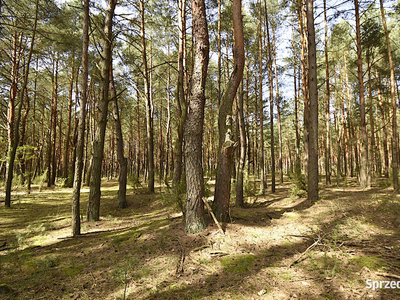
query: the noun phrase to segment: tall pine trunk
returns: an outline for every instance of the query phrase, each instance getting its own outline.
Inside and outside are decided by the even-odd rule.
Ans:
[[[310,110],[309,117],[309,141],[308,164],[308,201],[314,202],[318,200],[318,180],[319,182],[318,173],[318,98],[317,75],[316,47],[315,38],[314,19],[313,4],[313,0],[307,0],[307,18],[308,40],[309,75],[308,81]]]
[[[8,158],[8,165],[6,173],[5,199],[5,206],[10,208],[11,204],[11,194],[13,175],[15,159],[20,137],[19,133],[22,110],[24,104],[25,92],[27,88],[30,64],[35,43],[36,30],[37,26],[38,14],[38,4],[39,0],[36,0],[35,11],[35,17],[31,40],[30,43],[30,48],[29,52],[22,84],[18,97],[19,103],[18,107],[15,121],[14,126],[9,130],[13,130],[13,139],[9,149]],[[29,101],[29,99],[26,100]]]
[[[327,186],[331,185],[331,151],[330,144],[331,142],[330,133],[330,81],[329,67],[328,46],[328,34],[327,15],[326,0],[324,0],[324,13],[325,35],[324,45],[325,63],[326,85],[326,90],[325,113],[325,173],[326,179],[325,181]]]
[[[119,166],[119,186],[117,203],[119,208],[126,208],[127,206],[126,192],[127,180],[127,171],[128,173],[127,159],[124,155],[124,145],[122,132],[120,115],[119,111],[118,102],[118,97],[116,92],[113,73],[112,62],[111,58],[110,71],[110,94],[111,100],[113,107],[113,113],[115,129],[116,133],[117,145],[117,159]]]
[[[191,87],[188,105],[188,113],[184,131],[185,147],[185,171],[187,187],[186,200],[185,225],[185,231],[189,233],[196,233],[206,229],[206,221],[204,215],[203,194],[204,196],[204,184],[202,162],[202,148],[204,117],[205,95],[205,87],[209,57],[209,40],[207,24],[205,4],[204,0],[191,0],[193,23],[193,33],[196,43],[193,71],[191,79]]]
[[[231,115],[233,102],[236,96],[237,89],[243,77],[244,63],[245,59],[242,18],[241,11],[241,0],[234,0],[232,5],[233,15],[234,47],[234,68],[227,85],[224,93],[222,96],[220,104],[218,118],[219,140],[219,144],[217,174],[215,189],[214,202],[216,209],[216,216],[219,221],[228,222],[229,218],[229,210],[231,183],[231,177],[233,158],[233,152],[236,143],[232,141],[233,136],[230,128],[232,119]]]
[[[109,98],[109,76],[112,53],[112,26],[116,0],[108,0],[103,34],[103,50],[101,62],[101,81],[100,85],[101,93],[98,105],[98,112],[96,132],[93,144],[93,157],[91,175],[90,184],[89,205],[88,203],[87,217],[88,221],[99,221],[100,217],[101,180],[105,135],[107,121]]]
[[[398,175],[398,170],[399,148],[398,141],[397,118],[397,113],[396,90],[396,82],[394,70],[394,65],[392,55],[390,40],[386,22],[386,19],[383,4],[383,0],[380,0],[380,8],[385,35],[387,48],[388,50],[388,55],[390,70],[391,93],[392,105],[392,163],[393,183],[393,187],[396,194],[399,190]]]
[[[148,170],[148,188],[149,192],[154,193],[154,182],[155,178],[154,169],[154,148],[153,115],[153,109],[151,93],[150,86],[150,79],[148,69],[147,55],[146,48],[145,23],[144,0],[140,0],[141,22],[141,35],[142,57],[143,64],[144,84],[145,92],[146,114],[147,143],[147,156],[148,162],[147,166]]]
[[[358,0],[354,0],[355,6],[356,28],[357,59],[357,73],[359,94],[360,106],[360,116],[361,138],[361,151],[360,174],[360,184],[361,188],[365,188],[369,187],[370,183],[369,173],[368,168],[368,141],[366,121],[365,114],[365,101],[364,88],[362,58],[361,40],[360,23],[359,8],[359,4]]]
[[[82,87],[80,103],[79,118],[77,129],[77,137],[75,163],[75,172],[73,184],[72,205],[72,235],[75,236],[80,235],[81,231],[80,224],[80,192],[82,180],[83,160],[85,137],[86,123],[85,125],[86,117],[86,107],[88,92],[88,58],[89,36],[89,0],[85,0],[83,10],[83,36],[82,59]]]
[[[187,113],[187,107],[184,83],[185,78],[184,74],[185,64],[186,24],[186,15],[185,11],[186,9],[185,0],[179,0],[178,22],[180,27],[179,34],[178,64],[177,86],[176,91],[176,101],[177,123],[177,136],[175,141],[174,150],[174,164],[173,183],[173,187],[176,188],[179,184],[181,180],[182,175],[183,161],[183,143],[184,127],[186,119]]]

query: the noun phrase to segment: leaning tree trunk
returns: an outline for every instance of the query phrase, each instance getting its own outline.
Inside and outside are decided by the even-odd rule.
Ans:
[[[116,2],[116,0],[107,0],[107,8],[103,35],[103,51],[101,63],[101,81],[100,85],[101,91],[101,95],[99,103],[97,124],[95,138],[93,144],[93,157],[90,185],[89,204],[88,203],[87,217],[88,221],[99,221],[100,213],[101,181],[101,176],[103,156],[105,135],[107,121],[109,98],[109,75],[112,52],[112,29],[113,19]]]
[[[233,13],[234,47],[234,69],[221,99],[218,118],[219,136],[219,150],[216,183],[214,201],[217,219],[226,223],[229,219],[229,208],[231,184],[232,159],[233,151],[235,144],[232,140],[232,135],[230,129],[231,116],[227,116],[231,113],[234,99],[236,95],[237,89],[243,77],[244,63],[245,59],[243,33],[242,17],[241,12],[241,0],[234,0],[232,6]]]
[[[185,162],[187,190],[186,197],[185,231],[189,233],[196,233],[206,229],[206,222],[204,216],[204,204],[203,206],[204,184],[202,162],[202,146],[204,118],[205,94],[205,87],[209,57],[209,43],[205,4],[204,0],[191,0],[193,21],[193,34],[196,41],[196,48],[191,85],[190,96],[188,104],[188,113],[184,131],[185,147]]]
[[[307,0],[307,18],[308,40],[309,76],[308,84],[309,88],[309,102],[310,106],[309,121],[309,141],[308,164],[308,201],[314,202],[318,200],[318,127],[318,98],[317,75],[316,47],[315,38],[314,19],[313,4],[313,0]]]
[[[75,236],[80,235],[80,192],[82,180],[83,161],[85,133],[86,123],[85,125],[86,117],[86,108],[88,89],[88,57],[89,35],[89,0],[84,0],[83,32],[82,64],[82,89],[81,94],[78,126],[77,128],[78,134],[76,147],[75,166],[75,173],[73,185],[72,204],[72,235]]]
[[[118,200],[117,200],[119,208],[126,208],[127,206],[126,192],[127,180],[127,158],[124,157],[124,145],[120,117],[118,105],[118,97],[116,93],[113,73],[112,62],[111,58],[110,71],[110,94],[111,100],[113,107],[113,112],[114,120],[117,142],[117,158],[119,166],[119,181]]]

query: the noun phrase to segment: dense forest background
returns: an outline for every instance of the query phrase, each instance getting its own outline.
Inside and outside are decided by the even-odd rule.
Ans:
[[[2,120],[0,130],[0,182],[3,187],[0,229],[1,274],[10,279],[0,283],[0,294],[31,299],[37,294],[48,299],[50,291],[55,295],[98,299],[102,298],[171,299],[204,298],[239,293],[238,299],[267,295],[272,299],[288,299],[297,295],[342,299],[368,296],[359,280],[382,276],[397,279],[399,246],[397,242],[399,139],[398,128],[400,44],[400,3],[395,1],[257,0],[163,1],[145,0],[69,1],[47,0],[0,0],[0,108]],[[53,278],[72,279],[59,287],[49,285]],[[232,282],[239,290],[226,289],[223,282]],[[393,299],[393,294],[380,293],[382,299]],[[308,290],[308,280],[312,280],[317,288]],[[356,282],[350,288],[340,278]],[[244,284],[241,276],[252,279]],[[87,254],[93,259],[82,262]],[[267,284],[259,278],[269,278]]]
[[[194,150],[188,138],[194,136],[201,141],[200,164],[205,176],[215,177],[219,169],[223,174],[217,187],[230,185],[230,180],[223,179],[224,175],[238,180],[237,204],[243,203],[243,188],[252,176],[260,180],[260,194],[266,193],[269,175],[271,192],[288,175],[297,182],[299,190],[313,189],[311,198],[318,199],[318,182],[337,185],[351,177],[358,177],[362,188],[370,186],[374,178],[391,177],[394,190],[398,190],[398,135],[397,131],[398,83],[398,3],[389,2],[316,2],[306,9],[306,2],[246,1],[241,12],[242,18],[234,15],[234,2],[208,1],[203,14],[207,22],[207,62],[203,74],[204,98],[196,125],[199,133],[190,132],[193,91],[197,82],[195,58],[197,45],[195,25],[196,16],[190,4],[183,1],[167,1],[161,5],[156,1],[130,1],[89,3],[90,11],[86,22],[81,2],[23,1],[1,1],[1,81],[3,125],[1,129],[1,172],[6,191],[6,206],[10,206],[12,185],[26,185],[29,191],[33,180],[49,187],[57,183],[72,187],[77,174],[91,189],[88,219],[99,220],[101,176],[121,177],[120,208],[125,206],[126,177],[133,183],[147,182],[150,193],[154,191],[154,181],[173,187],[178,194],[186,191],[186,179],[194,174],[187,170]],[[231,143],[228,163],[224,170],[223,142],[228,128]],[[189,185],[196,199],[203,191],[203,176],[196,176],[199,186]],[[230,90],[238,65],[242,72],[229,100],[223,101]],[[239,64],[236,53],[238,42],[243,42],[245,61]],[[217,217],[226,222],[226,208],[216,203]],[[216,201],[229,198],[230,192],[216,190]],[[242,32],[235,37],[235,21],[239,18]],[[310,42],[311,22],[315,32],[315,48]],[[78,156],[83,166],[75,171]],[[85,41],[84,24],[89,32]],[[79,129],[79,113],[83,128]],[[309,57],[316,60],[316,69]],[[220,126],[228,119],[229,126]],[[316,77],[309,72],[315,69]]]

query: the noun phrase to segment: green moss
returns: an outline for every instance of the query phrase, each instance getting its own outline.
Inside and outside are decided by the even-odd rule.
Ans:
[[[221,259],[221,264],[224,268],[224,271],[230,273],[244,274],[247,273],[253,264],[255,257],[254,255],[248,254],[249,255],[240,256],[226,257]]]
[[[66,268],[62,270],[63,274],[66,276],[74,277],[78,275],[85,267],[84,265],[79,265],[75,266],[71,266]]]
[[[359,256],[352,258],[350,261],[350,263],[358,265],[361,268],[366,267],[371,270],[377,270],[382,267],[387,267],[387,263],[382,259],[378,257],[374,256]]]

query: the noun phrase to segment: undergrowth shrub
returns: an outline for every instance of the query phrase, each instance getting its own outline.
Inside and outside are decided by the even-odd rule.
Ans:
[[[39,191],[41,192],[43,188],[45,185],[47,178],[47,168],[42,174],[37,176],[33,179],[33,183],[39,185]]]
[[[290,191],[290,198],[294,199],[295,198],[301,198],[306,196],[307,194],[307,189],[306,182],[304,174],[303,174],[296,172],[290,172],[288,175],[290,180],[292,184]]]
[[[258,186],[255,181],[251,181],[249,180],[244,182],[244,196],[247,197],[256,197],[257,195],[257,188]]]
[[[141,185],[140,178],[134,174],[133,173],[128,176],[128,184],[132,186],[135,190],[139,188],[140,186],[141,188]]]

